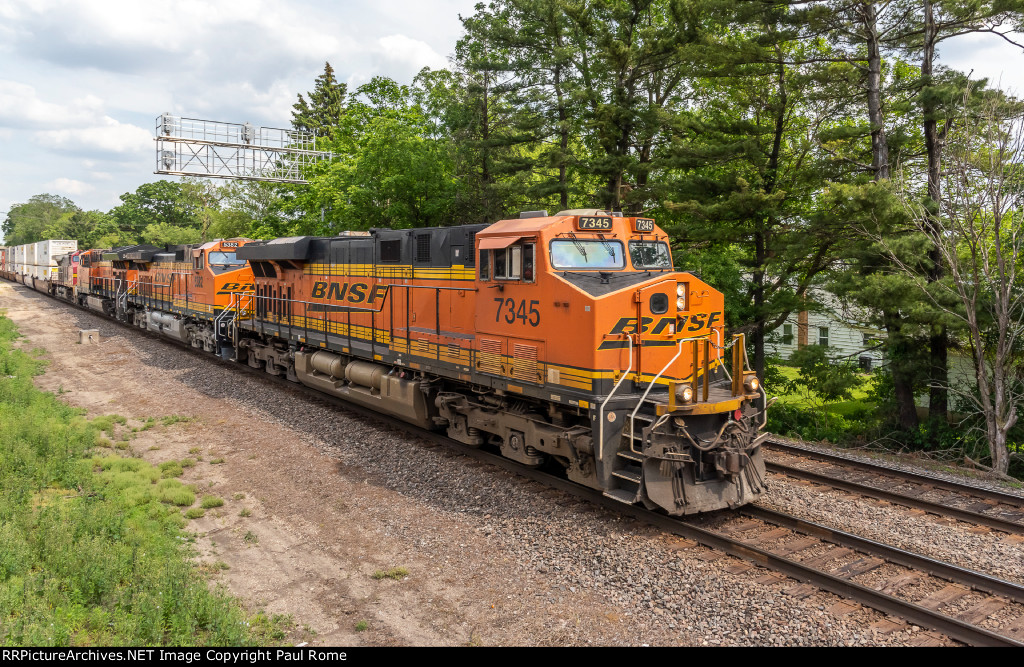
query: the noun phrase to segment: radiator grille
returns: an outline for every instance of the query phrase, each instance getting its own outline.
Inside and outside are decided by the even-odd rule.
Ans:
[[[514,347],[514,364],[513,377],[526,382],[537,383],[542,379],[538,376],[537,347],[526,345],[516,344]]]
[[[477,364],[477,368],[481,372],[499,375],[503,374],[502,361],[502,342],[497,340],[485,339],[480,339],[480,349],[478,353]]]

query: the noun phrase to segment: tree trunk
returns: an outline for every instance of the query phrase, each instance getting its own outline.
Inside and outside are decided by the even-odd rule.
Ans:
[[[859,7],[865,31],[868,59],[867,90],[867,104],[871,128],[872,164],[875,181],[890,178],[889,155],[884,118],[882,110],[881,71],[882,62],[877,23],[877,16],[875,6],[872,2],[863,2]]]
[[[754,284],[753,298],[756,322],[753,334],[754,370],[759,378],[763,381],[765,368],[765,316],[763,312],[764,304],[764,264],[767,260],[766,246],[764,233],[759,230],[755,233],[755,267],[753,276]]]
[[[927,280],[934,282],[940,280],[944,274],[942,255],[938,247],[938,236],[941,225],[938,219],[941,203],[941,162],[942,140],[938,128],[936,116],[937,110],[929,95],[922,95],[923,126],[928,166],[928,202],[925,213],[927,217],[926,226],[936,247],[928,253],[933,266]],[[935,324],[929,339],[930,351],[930,368],[929,419],[933,424],[933,429],[939,424],[946,424],[948,409],[948,337],[945,325]],[[925,17],[923,58],[921,68],[924,87],[932,86],[933,67],[937,32],[934,20],[932,0],[924,0]]]
[[[909,432],[917,430],[919,422],[913,389],[912,374],[907,358],[910,351],[909,343],[902,334],[899,314],[883,309],[883,319],[887,333],[887,342],[890,370],[894,385],[894,396],[897,406],[897,420],[902,430]]]

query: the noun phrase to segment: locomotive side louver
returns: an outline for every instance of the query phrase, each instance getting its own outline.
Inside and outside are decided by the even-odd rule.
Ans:
[[[480,372],[499,375],[503,374],[502,361],[502,342],[497,340],[481,338],[477,366]]]

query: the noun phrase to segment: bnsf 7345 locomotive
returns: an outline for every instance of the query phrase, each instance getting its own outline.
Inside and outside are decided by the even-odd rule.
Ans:
[[[595,210],[570,210],[551,216],[541,213],[487,225],[404,230],[377,230],[334,237],[300,237],[261,241],[238,239],[166,250],[146,246],[81,255],[76,286],[54,284],[50,290],[121,319],[429,429],[436,429],[467,445],[496,447],[505,456],[532,467],[557,461],[570,479],[618,499],[681,515],[736,506],[758,499],[766,487],[761,447],[766,398],[746,360],[742,337],[724,338],[723,295],[692,274],[674,271],[667,236],[651,219],[619,217]]]

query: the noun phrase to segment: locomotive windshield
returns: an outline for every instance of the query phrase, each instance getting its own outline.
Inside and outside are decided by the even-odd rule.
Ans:
[[[237,259],[235,253],[222,252],[218,251],[211,251],[209,254],[209,264],[214,265],[244,265],[247,261],[242,259]]]
[[[615,240],[572,239],[554,239],[550,245],[551,265],[556,269],[621,269],[625,267],[625,258],[621,241]]]
[[[671,269],[672,265],[669,250],[667,244],[663,242],[641,241],[629,241],[631,259],[635,269]]]

